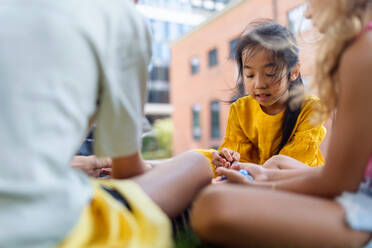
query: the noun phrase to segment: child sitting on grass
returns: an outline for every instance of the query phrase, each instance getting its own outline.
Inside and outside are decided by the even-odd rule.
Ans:
[[[225,139],[218,151],[212,150],[197,150],[206,156],[216,168],[221,166],[228,167],[235,161],[250,162],[262,165],[275,155],[286,155],[297,159],[310,166],[318,166],[324,163],[319,146],[325,135],[325,129],[321,123],[315,124],[311,121],[314,110],[319,103],[319,99],[314,96],[304,94],[303,84],[300,72],[299,52],[294,35],[285,27],[275,23],[265,23],[255,27],[249,32],[243,35],[237,44],[235,57],[239,70],[238,85],[243,86],[249,96],[243,96],[231,105],[227,125]]]

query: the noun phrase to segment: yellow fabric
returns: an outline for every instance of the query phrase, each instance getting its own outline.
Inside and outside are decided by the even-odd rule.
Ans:
[[[240,161],[254,163],[262,165],[267,160],[274,155],[276,155],[276,150],[282,139],[282,123],[284,112],[274,115],[269,115],[263,112],[259,103],[250,96],[241,98],[231,105],[228,120],[226,131],[226,135],[223,144],[217,149],[228,148],[240,153]],[[322,123],[317,124],[313,124],[312,115],[316,104],[319,104],[319,99],[314,96],[309,95],[303,100],[302,108],[293,131],[289,140],[279,154],[287,155],[311,166],[318,166],[324,164],[324,160],[319,149],[319,145],[326,134],[326,130]],[[209,150],[198,149],[197,151],[205,155],[210,162],[213,169],[214,167],[211,162],[213,149]]]
[[[93,180],[94,195],[90,204],[84,209],[78,222],[71,232],[59,248],[80,248],[87,247],[92,248],[96,247],[104,248],[108,247],[143,248],[165,248],[172,247],[171,229],[171,225],[169,220],[162,212],[147,196],[138,185],[128,180]],[[112,197],[109,193],[102,189],[100,184],[119,192],[129,204],[132,210],[131,212],[121,203]]]

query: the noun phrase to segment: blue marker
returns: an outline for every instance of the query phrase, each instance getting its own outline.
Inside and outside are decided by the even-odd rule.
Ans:
[[[247,170],[242,169],[238,172],[243,175],[251,181],[254,181],[254,179],[249,173]],[[222,182],[223,180],[227,180],[227,177],[226,176],[222,176],[221,178]]]
[[[248,178],[250,181],[254,181],[254,179],[249,173],[247,170],[242,169],[238,172]]]

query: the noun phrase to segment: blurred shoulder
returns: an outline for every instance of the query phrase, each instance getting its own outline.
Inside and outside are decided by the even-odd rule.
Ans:
[[[302,105],[302,110],[312,110],[316,108],[320,104],[320,100],[317,96],[310,94],[305,94],[304,99]]]
[[[352,84],[365,82],[369,82],[372,77],[372,55],[371,51],[372,43],[372,31],[366,31],[356,38],[353,42],[345,51],[342,56],[340,60],[339,75],[341,86],[346,83],[350,86]],[[372,85],[371,83],[367,85]]]

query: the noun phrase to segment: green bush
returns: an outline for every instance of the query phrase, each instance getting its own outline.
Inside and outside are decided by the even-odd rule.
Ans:
[[[173,125],[171,119],[160,119],[156,120],[153,126],[153,130],[152,134],[148,135],[143,138],[142,151],[142,156],[147,160],[159,159],[163,159],[168,158],[172,156],[172,141]]]

